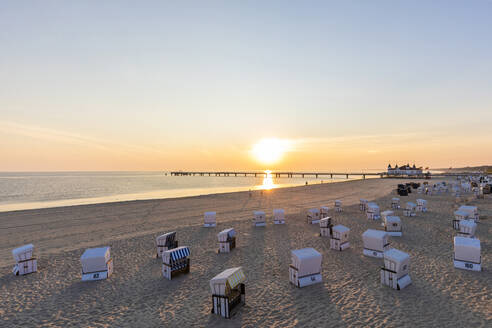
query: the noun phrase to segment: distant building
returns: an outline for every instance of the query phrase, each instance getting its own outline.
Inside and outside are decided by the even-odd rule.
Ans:
[[[416,167],[414,163],[412,167],[408,164],[398,167],[397,163],[394,168],[389,163],[387,170],[387,174],[392,176],[399,175],[404,175],[411,176],[422,175],[423,171],[422,167]]]

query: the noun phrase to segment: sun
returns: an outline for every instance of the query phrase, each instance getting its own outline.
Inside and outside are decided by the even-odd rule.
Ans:
[[[256,160],[264,164],[272,164],[276,163],[281,160],[283,156],[289,149],[290,144],[288,140],[282,139],[270,138],[261,140],[252,147],[252,153]]]

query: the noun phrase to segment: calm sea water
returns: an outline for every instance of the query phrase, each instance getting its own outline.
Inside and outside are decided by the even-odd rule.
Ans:
[[[183,176],[178,177],[166,175],[162,172],[74,172],[24,173],[0,173],[0,211],[5,211],[74,205],[133,200],[180,197],[254,189],[266,189],[302,185],[307,181],[311,183],[326,183],[348,180],[340,177],[332,179],[294,178],[233,177]]]

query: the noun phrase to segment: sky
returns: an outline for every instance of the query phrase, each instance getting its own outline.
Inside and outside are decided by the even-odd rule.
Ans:
[[[346,170],[385,169],[388,163],[413,163],[434,168],[492,164],[492,0],[464,1],[180,1],[23,1],[5,0],[0,2],[0,171],[163,170],[221,170],[266,169],[289,170]],[[255,153],[255,144],[272,139],[285,146],[277,161],[268,163]]]

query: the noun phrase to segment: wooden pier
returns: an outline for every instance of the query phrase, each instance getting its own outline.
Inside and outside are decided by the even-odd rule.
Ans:
[[[172,176],[204,176],[227,177],[265,177],[269,176],[277,178],[285,177],[288,178],[301,177],[299,178],[311,177],[318,178],[323,177],[332,178],[336,176],[340,177],[344,177],[347,179],[350,177],[361,177],[365,180],[366,176],[385,178],[408,179],[426,179],[440,177],[454,177],[470,175],[481,175],[481,173],[425,173],[421,175],[388,175],[387,172],[372,173],[362,172],[292,172],[282,171],[269,173],[262,171],[173,171],[169,173]]]
[[[387,173],[375,173],[353,172],[274,172],[268,173],[260,171],[173,171],[170,172],[171,176],[201,176],[234,177],[264,177],[269,176],[277,178],[284,177],[288,178],[299,177],[303,178],[308,177],[313,177],[317,178],[322,177],[328,177],[332,178],[335,176],[345,176],[347,179],[351,176],[356,176],[361,177],[364,179],[368,176],[378,176],[382,179]]]

